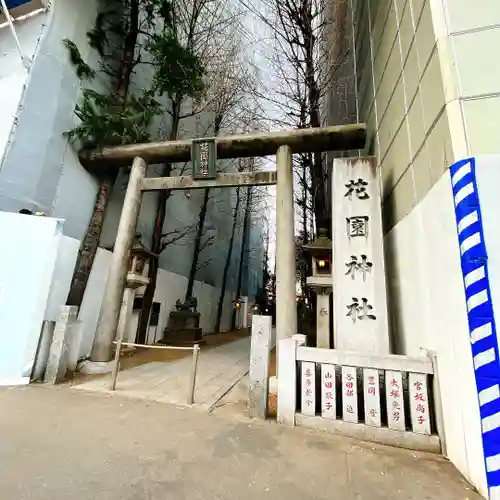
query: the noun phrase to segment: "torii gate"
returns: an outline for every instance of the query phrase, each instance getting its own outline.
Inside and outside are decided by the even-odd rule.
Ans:
[[[366,128],[364,124],[338,126],[246,135],[235,135],[208,139],[204,138],[182,141],[169,141],[111,147],[82,153],[80,159],[83,165],[90,168],[132,166],[101,308],[91,356],[91,360],[97,362],[107,362],[111,360],[112,346],[117,330],[122,299],[125,288],[131,250],[138,220],[143,191],[214,188],[257,185],[277,185],[276,204],[276,321],[277,341],[291,336],[297,332],[296,299],[296,277],[292,154],[297,153],[364,149],[366,138]],[[276,171],[208,174],[203,180],[203,172],[195,177],[187,176],[160,178],[146,178],[146,169],[148,164],[184,162],[191,160],[193,143],[198,143],[211,142],[216,150],[218,159],[276,155]]]

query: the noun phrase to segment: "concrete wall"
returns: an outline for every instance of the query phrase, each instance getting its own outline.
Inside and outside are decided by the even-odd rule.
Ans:
[[[500,74],[492,56],[500,38],[500,4],[492,0],[483,0],[474,5],[465,0],[351,0],[344,19],[351,20],[355,39],[353,46],[341,36],[337,41],[347,52],[356,76],[359,120],[367,123],[369,139],[366,153],[376,154],[382,175],[383,208],[390,316],[395,349],[398,354],[419,354],[422,349],[434,349],[438,355],[449,457],[462,473],[487,496],[481,429],[470,347],[469,335],[448,167],[458,159],[478,154],[499,152],[495,112],[500,110]],[[333,112],[330,123],[340,123],[343,119]],[[346,2],[338,0],[332,3],[342,7]]]
[[[18,214],[0,213],[0,227],[2,234],[8,234],[10,239],[2,242],[0,250],[0,340],[2,347],[0,351],[0,385],[12,385],[28,383],[32,371],[47,302],[47,298],[55,264],[58,246],[61,236],[62,222],[54,219],[31,217]]]
[[[485,120],[483,116],[500,111],[500,76],[497,65],[490,62],[491,48],[496,46],[500,40],[500,4],[491,0],[474,7],[467,0],[389,0],[371,1],[352,0],[352,6],[355,36],[355,69],[357,76],[359,108],[359,119],[368,125],[372,152],[377,155],[382,171],[386,230],[390,229],[420,202],[453,161],[471,155],[499,152],[496,143],[497,128],[493,120]]]
[[[489,118],[497,115],[500,111],[500,70],[496,62],[494,49],[500,41],[500,4],[492,0],[481,0],[478,4],[473,6],[466,0],[443,0],[433,3],[433,19],[441,68],[446,107],[455,157],[462,157],[481,154],[498,153],[500,149],[497,140],[498,133],[495,121]]]
[[[9,28],[5,25],[0,31],[0,108],[2,112],[0,116],[0,166],[1,164],[20,110],[19,107],[22,100],[26,84],[29,78],[29,70],[24,65],[15,44],[15,40]],[[37,51],[41,37],[43,36],[47,14],[41,14],[16,24],[16,28],[23,53],[26,57],[33,58]]]
[[[89,281],[78,317],[83,322],[80,354],[81,358],[88,356],[91,350],[112,254],[108,250],[99,249],[91,272]],[[57,258],[44,319],[54,321],[58,314],[60,306],[65,303],[80,242],[72,238],[62,235],[57,254]],[[178,298],[183,298],[187,285],[187,277],[161,269],[160,268],[154,302],[161,302],[160,316],[155,338],[150,340],[153,342],[161,339],[168,320],[169,312],[175,308],[175,303]],[[214,331],[217,307],[220,290],[200,281],[195,281],[194,292],[199,304],[198,308],[201,315],[200,325],[204,333],[209,333]],[[233,293],[229,290],[226,294],[221,325],[222,330],[227,330],[231,328]]]
[[[382,0],[378,2],[353,1],[356,35],[355,52],[359,97],[360,120],[368,124],[371,148],[378,159],[382,171],[385,229],[389,230],[421,201],[454,159],[447,114],[445,110],[446,99],[441,74],[440,53],[437,46],[433,22],[432,0]]]
[[[81,87],[62,41],[67,38],[75,42],[85,60],[95,68],[98,64],[97,54],[88,47],[86,34],[94,25],[99,3],[95,0],[53,0],[50,11],[16,23],[16,29],[26,54],[34,58],[28,74],[16,50],[9,30],[0,29],[0,160],[0,211],[17,211],[23,207],[65,219],[64,234],[79,241],[84,235],[91,216],[98,187],[97,181],[79,163],[76,151],[62,135],[75,125],[74,108],[80,96]],[[201,261],[210,260],[209,264],[198,273],[197,278],[216,287],[220,287],[229,241],[234,203],[234,190],[218,190],[209,205],[208,224],[214,227],[215,242],[201,257]],[[195,225],[202,198],[202,192],[194,192],[187,196],[183,193],[175,193],[168,202],[164,232]],[[183,276],[190,272],[194,232],[183,240],[165,250],[160,259],[160,268]],[[100,246],[113,246],[128,176],[122,172],[116,182],[105,221]],[[138,230],[142,233],[144,244],[150,245],[156,205],[156,192],[144,195]],[[211,121],[209,112],[198,120],[191,118],[182,121],[179,137],[191,137],[196,134],[204,135]],[[241,238],[241,225],[239,222],[227,286],[228,290],[235,290],[239,262]],[[151,77],[147,70],[133,76],[132,90],[140,88]],[[169,130],[169,120],[163,117],[158,122],[158,137],[164,138]],[[100,89],[108,85],[101,77],[93,84]],[[159,176],[160,167],[149,168],[149,176]],[[10,134],[11,138],[8,151],[3,155]],[[175,295],[182,297],[183,291],[178,288]],[[10,133],[16,121],[15,133]]]
[[[446,171],[413,211],[395,226],[385,237],[387,279],[389,292],[389,311],[397,354],[420,355],[427,349],[437,352],[448,456],[461,472],[485,493],[485,477],[481,438],[479,413],[472,361],[462,276],[456,230],[454,206],[449,175]]]

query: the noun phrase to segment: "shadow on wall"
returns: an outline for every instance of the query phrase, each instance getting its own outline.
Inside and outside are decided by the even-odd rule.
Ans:
[[[383,242],[384,246],[385,267],[386,275],[386,290],[387,296],[390,349],[393,354],[404,354],[404,349],[398,338],[399,327],[397,313],[401,297],[395,268],[396,250],[389,238],[384,238]],[[382,172],[382,191],[383,195],[382,214],[382,223],[384,236],[386,236],[395,224],[396,216],[396,208],[392,192],[387,188],[394,185],[394,174],[392,170],[385,177]]]

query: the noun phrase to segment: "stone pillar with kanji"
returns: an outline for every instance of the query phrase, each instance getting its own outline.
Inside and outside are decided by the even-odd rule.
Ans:
[[[334,326],[334,347],[341,350],[360,351],[376,355],[381,355],[390,353],[384,260],[381,206],[380,180],[375,158],[371,157],[357,157],[334,159],[332,178],[332,235]]]

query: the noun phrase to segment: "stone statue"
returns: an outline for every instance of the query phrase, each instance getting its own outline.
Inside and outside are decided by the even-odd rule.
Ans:
[[[183,303],[179,300],[181,299],[177,299],[175,306],[177,311],[184,311],[197,312],[197,299],[194,297],[190,297]]]
[[[203,343],[202,330],[200,326],[200,314],[197,310],[197,299],[194,297],[190,297],[183,303],[179,298],[175,304],[175,310],[170,311],[167,327],[165,328],[164,335],[162,342],[168,345],[172,344],[189,345],[196,343]]]

